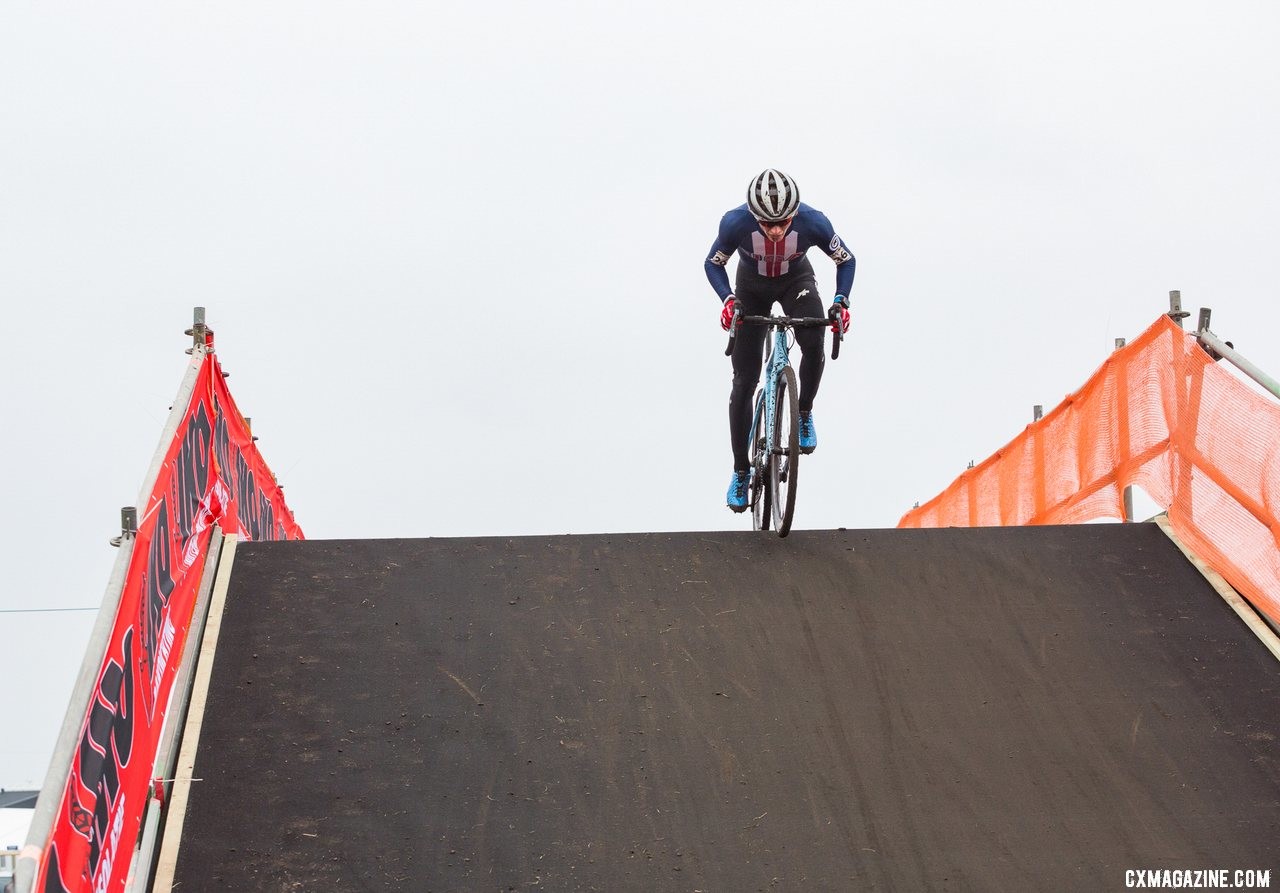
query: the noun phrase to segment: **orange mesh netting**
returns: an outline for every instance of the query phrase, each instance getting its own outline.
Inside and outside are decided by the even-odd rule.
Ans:
[[[898,527],[991,526],[1078,523],[1099,518],[1123,518],[1124,487],[1136,484],[1167,510],[1171,524],[1188,547],[1207,562],[1274,622],[1280,622],[1280,532],[1276,501],[1280,494],[1280,406],[1214,363],[1205,350],[1166,315],[1130,344],[1116,351],[1080,390],[980,465],[968,470],[933,500],[903,516]]]

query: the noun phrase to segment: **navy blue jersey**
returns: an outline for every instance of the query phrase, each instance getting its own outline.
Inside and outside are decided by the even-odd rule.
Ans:
[[[738,252],[740,264],[747,264],[760,275],[771,278],[786,276],[811,247],[817,244],[837,265],[835,294],[848,297],[854,277],[856,260],[835,232],[828,218],[821,212],[801,202],[784,239],[774,243],[766,238],[757,221],[745,204],[731,210],[723,216],[717,237],[704,264],[707,278],[723,302],[733,291],[725,268],[734,251]]]

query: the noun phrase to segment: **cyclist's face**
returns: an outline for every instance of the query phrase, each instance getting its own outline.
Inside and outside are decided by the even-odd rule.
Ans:
[[[771,222],[759,221],[759,225],[766,236],[771,242],[777,242],[783,239],[794,217],[788,217],[783,220],[775,222]]]

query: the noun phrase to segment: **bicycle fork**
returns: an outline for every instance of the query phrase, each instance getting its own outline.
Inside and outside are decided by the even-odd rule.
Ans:
[[[763,388],[763,413],[757,414],[758,421],[764,426],[763,434],[766,449],[762,452],[767,461],[771,456],[779,455],[779,479],[785,483],[791,458],[786,448],[775,442],[777,408],[777,386],[782,370],[788,363],[789,359],[785,340],[786,336],[785,331],[779,330],[776,335],[769,362],[766,367]],[[753,429],[751,442],[755,443],[762,433]]]

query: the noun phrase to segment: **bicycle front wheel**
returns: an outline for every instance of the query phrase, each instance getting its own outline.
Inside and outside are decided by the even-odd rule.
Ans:
[[[749,494],[752,513],[753,530],[768,530],[770,526],[771,512],[771,490],[769,483],[771,468],[768,431],[766,431],[764,389],[757,393],[751,433],[750,458],[751,466],[751,478]]]
[[[793,519],[796,499],[799,456],[799,425],[798,392],[794,370],[790,365],[783,367],[777,381],[777,395],[775,415],[774,435],[771,439],[774,448],[770,458],[770,482],[772,509],[774,524],[780,538],[789,533]]]

